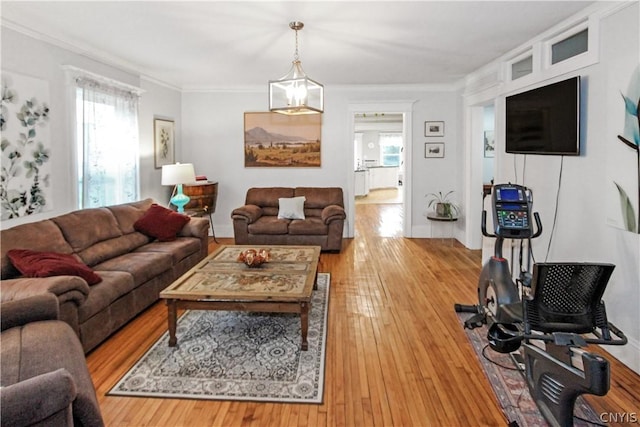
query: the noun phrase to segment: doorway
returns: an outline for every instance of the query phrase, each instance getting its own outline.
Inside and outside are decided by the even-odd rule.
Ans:
[[[383,113],[356,113],[354,117],[354,154],[355,188],[356,205],[363,204],[401,204],[404,196],[402,188],[405,173],[404,168],[405,160],[404,156],[403,115],[399,113]]]
[[[413,102],[385,102],[379,103],[349,105],[349,140],[353,146],[350,151],[348,195],[350,194],[346,201],[348,206],[348,235],[353,238],[355,229],[356,197],[362,197],[368,183],[368,193],[379,188],[396,189],[396,195],[402,212],[400,216],[402,236],[411,237],[411,138],[411,115]],[[376,169],[372,177],[371,171]]]

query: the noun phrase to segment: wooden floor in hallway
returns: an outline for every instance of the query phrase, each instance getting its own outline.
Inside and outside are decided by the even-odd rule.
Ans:
[[[453,309],[454,302],[474,302],[482,254],[441,239],[402,239],[402,204],[364,204],[356,206],[355,238],[345,240],[341,254],[322,253],[318,271],[331,273],[331,283],[327,339],[324,399],[322,405],[118,397],[105,395],[117,381],[167,329],[166,307],[159,301],[87,356],[105,421],[108,426],[435,426],[505,426],[506,420]],[[598,412],[640,412],[640,377],[610,357],[612,361],[612,390],[607,396],[590,399]],[[234,239],[218,239],[221,244],[232,244]],[[211,240],[210,251],[218,245]]]

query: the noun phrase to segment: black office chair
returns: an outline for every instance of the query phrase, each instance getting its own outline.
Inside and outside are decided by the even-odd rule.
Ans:
[[[582,394],[606,395],[610,386],[609,362],[605,359],[581,348],[591,343],[598,344],[623,345],[628,341],[623,333],[614,325],[608,322],[604,303],[601,299],[615,266],[611,264],[562,263],[542,263],[534,265],[530,297],[523,299],[524,353],[526,379],[530,393],[548,423],[553,426],[572,426],[575,399]],[[584,338],[581,334],[591,334]]]

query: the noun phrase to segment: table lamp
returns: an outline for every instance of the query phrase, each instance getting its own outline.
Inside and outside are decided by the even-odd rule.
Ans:
[[[177,163],[176,164],[162,165],[162,172],[161,185],[172,185],[177,186],[176,194],[170,199],[170,203],[174,204],[177,208],[177,211],[183,213],[184,211],[184,206],[189,202],[190,198],[183,193],[183,184],[196,181],[194,168],[193,164],[189,163],[185,164]]]

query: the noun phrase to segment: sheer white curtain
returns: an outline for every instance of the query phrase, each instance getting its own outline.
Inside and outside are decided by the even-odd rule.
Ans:
[[[138,148],[139,144],[138,129],[138,94],[87,78],[76,78],[76,86],[78,174],[78,191],[80,208],[105,206],[138,200]]]

